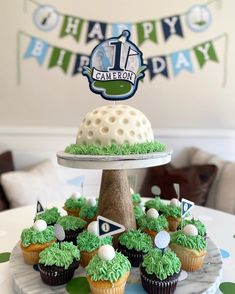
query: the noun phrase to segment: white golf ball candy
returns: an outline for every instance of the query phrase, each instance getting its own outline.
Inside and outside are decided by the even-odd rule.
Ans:
[[[176,198],[172,198],[170,202],[171,207],[172,206],[176,206],[176,207],[180,206],[180,201]]]
[[[90,198],[87,200],[87,204],[92,207],[96,206],[96,199],[94,198]]]
[[[198,235],[198,231],[197,227],[191,224],[186,225],[183,229],[183,232],[187,235],[192,236],[196,236]]]
[[[96,221],[91,222],[88,226],[87,229],[88,232],[93,233],[97,236],[98,236],[98,222]]]
[[[80,192],[76,192],[72,193],[73,194],[69,197],[72,199],[77,199],[81,198],[81,196]]]
[[[98,253],[98,254],[101,259],[106,261],[110,261],[114,258],[116,254],[115,250],[112,246],[107,244],[108,245],[104,245],[99,248]]]
[[[155,218],[158,218],[159,214],[157,210],[153,208],[150,208],[147,212],[147,216]]]
[[[38,231],[44,231],[47,227],[47,223],[43,220],[39,220],[35,221],[35,223],[33,224],[33,228]]]
[[[131,195],[135,194],[134,193],[134,191],[131,187],[130,190]]]

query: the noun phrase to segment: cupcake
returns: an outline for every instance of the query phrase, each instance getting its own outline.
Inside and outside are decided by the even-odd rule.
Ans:
[[[78,234],[82,232],[87,223],[86,222],[86,221],[80,218],[73,216],[66,215],[68,216],[64,216],[60,217],[57,221],[57,224],[61,225],[63,228],[65,232],[65,237],[64,241],[73,242],[76,246],[76,242]]]
[[[174,293],[176,288],[181,269],[181,264],[179,259],[176,254],[172,250],[168,250],[163,253],[159,248],[153,248],[143,257],[143,261],[140,267],[141,279],[142,285],[147,293],[170,294]]]
[[[120,237],[119,235],[118,244],[118,250],[123,254],[128,257],[128,258],[130,262],[133,267],[139,267],[139,266],[142,261],[144,253],[145,254],[151,249],[152,249],[153,245],[151,237],[145,233],[144,233],[139,230],[136,230],[132,229],[126,232],[124,232]]]
[[[38,266],[40,273],[41,278],[44,283],[51,286],[56,286],[64,284],[71,280],[74,274],[74,271],[78,268],[79,264],[80,254],[78,248],[70,242],[62,242],[53,244],[49,247],[42,251],[39,255],[39,262]]]
[[[162,214],[166,205],[161,199],[158,195],[157,197],[146,202],[145,201],[145,206],[147,210],[151,208],[157,209],[156,210],[160,213],[158,214]]]
[[[98,253],[92,259],[86,268],[87,277],[91,290],[91,294],[124,294],[126,282],[128,278],[130,271],[131,265],[127,258],[122,254],[120,252],[116,252],[112,246],[108,245],[104,245],[98,249]]]
[[[39,253],[46,248],[56,241],[56,239],[54,233],[54,228],[51,226],[47,226],[46,222],[43,220],[37,220],[31,228],[27,228],[22,231],[21,236],[21,241],[20,245],[25,263],[28,264],[33,265],[38,263],[39,259]]]
[[[112,237],[110,236],[105,237],[101,238],[98,235],[98,225],[97,221],[92,221],[88,226],[87,231],[85,231],[78,235],[77,240],[77,244],[78,248],[80,251],[81,257],[80,264],[84,267],[86,267],[89,263],[93,256],[97,254],[99,248],[103,245],[107,244],[112,245]]]
[[[181,204],[179,200],[175,198],[173,198],[172,200],[171,198],[170,204],[166,205],[164,208],[164,214],[169,224],[169,230],[174,232],[175,231],[176,231],[181,221]]]
[[[54,207],[50,209],[46,209],[45,212],[43,212],[39,214],[38,213],[35,219],[36,220],[40,219],[44,220],[47,224],[47,225],[51,225],[53,226],[57,221],[60,216],[60,213],[59,213],[57,208],[55,207]]]
[[[91,198],[87,200],[87,203],[82,206],[80,210],[79,217],[83,219],[89,224],[91,222],[96,220],[97,214],[97,207],[98,209],[97,200],[95,198]]]
[[[86,203],[86,199],[78,192],[74,192],[66,201],[63,208],[67,213],[68,215],[77,216],[78,218],[80,211],[81,207]]]
[[[181,225],[183,229],[186,225],[190,224],[194,225],[197,229],[198,231],[198,235],[203,236],[201,237],[206,238],[206,228],[204,224],[199,220],[193,219],[189,220],[183,220],[183,223],[181,220]]]
[[[131,187],[130,189],[132,200],[133,205],[140,205],[141,201],[141,197],[139,193],[134,193],[133,189]]]
[[[198,234],[197,228],[193,225],[189,224],[184,227],[182,231],[178,231],[171,234],[171,239],[170,248],[176,253],[180,260],[182,265],[182,269],[189,271],[195,271],[200,269],[203,265],[204,258],[206,254],[206,242],[204,238]]]
[[[146,214],[145,214],[141,217],[137,219],[137,223],[140,229],[149,235],[153,238],[154,238],[157,233],[163,230],[168,230],[168,223],[165,217],[166,216],[161,215],[159,216],[158,212],[156,209],[152,208],[148,210]]]

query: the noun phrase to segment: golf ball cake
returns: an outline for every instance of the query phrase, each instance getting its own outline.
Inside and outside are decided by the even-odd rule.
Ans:
[[[154,141],[153,131],[150,123],[146,116],[140,111],[128,105],[123,105],[119,104],[117,105],[113,105],[103,106],[95,109],[88,113],[85,117],[79,128],[76,143],[79,145],[87,145],[94,144],[104,146],[115,144],[121,145],[127,143],[132,144],[139,143],[150,142]]]

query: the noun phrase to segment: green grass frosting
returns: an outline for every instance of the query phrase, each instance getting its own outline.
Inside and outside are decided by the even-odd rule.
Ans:
[[[200,235],[194,236],[190,236],[185,234],[181,231],[178,231],[171,234],[171,243],[174,244],[174,243],[181,246],[186,247],[186,248],[195,250],[202,251],[206,249],[206,243],[205,239],[201,236]]]
[[[64,205],[66,208],[71,209],[79,209],[86,203],[86,199],[83,197],[81,197],[77,199],[69,198],[67,199]]]
[[[162,254],[161,250],[155,248],[151,250],[143,257],[142,267],[144,267],[147,273],[151,275],[152,274],[156,275],[157,279],[164,280],[169,277],[180,272],[181,266],[180,260],[179,259],[173,251],[169,250]]]
[[[80,260],[80,253],[77,247],[70,242],[62,242],[60,243],[55,243],[50,246],[42,251],[39,255],[39,263],[43,264],[46,266],[53,266],[53,265],[67,269],[71,265],[74,260]]]
[[[133,250],[140,251],[146,253],[153,247],[152,240],[150,236],[138,230],[136,230],[132,229],[122,234],[119,238],[119,243],[124,246],[128,249],[130,250],[135,249]]]
[[[57,224],[61,225],[64,229],[66,231],[70,230],[77,231],[75,230],[80,229],[84,228],[87,223],[86,221],[80,218],[74,216],[66,215],[61,217],[57,220]]]
[[[141,197],[139,193],[136,193],[132,194],[132,202],[135,203],[140,203],[141,201]]]
[[[206,235],[206,228],[204,224],[199,220],[191,219],[193,220],[184,220],[183,223],[183,227],[184,227],[189,224],[191,224],[195,226],[196,226],[196,227],[198,230],[198,234],[203,237]]]
[[[143,211],[142,207],[138,206],[134,206],[133,208],[134,210],[134,214],[136,219],[137,219],[144,215],[144,211]]]
[[[86,218],[91,219],[95,217],[97,213],[97,209],[98,207],[97,205],[93,206],[89,206],[88,204],[84,204],[81,208],[79,213],[79,217],[84,218]]]
[[[96,250],[101,246],[107,244],[112,245],[112,237],[110,236],[100,238],[93,233],[86,231],[85,231],[78,235],[77,240],[77,244],[80,251],[92,252],[92,251]]]
[[[23,247],[27,247],[32,244],[44,244],[48,242],[50,242],[56,239],[54,234],[54,230],[53,226],[48,226],[45,230],[41,231],[38,231],[33,228],[34,227],[28,228],[23,230],[21,234],[21,242],[23,246]]]
[[[121,145],[113,144],[105,146],[100,146],[92,144],[90,145],[83,145],[71,144],[70,146],[66,147],[65,152],[70,154],[79,155],[123,155],[140,154],[144,154],[158,152],[162,152],[166,150],[166,146],[157,141],[153,141],[155,142],[138,143],[134,144],[125,144]]]
[[[172,205],[168,204],[170,205],[166,205],[164,208],[163,212],[166,217],[170,216],[176,218],[180,218],[181,216],[181,206],[176,206]]]
[[[43,220],[49,225],[56,223],[56,222],[60,216],[60,213],[59,213],[57,208],[55,207],[54,207],[50,209],[46,209],[45,212],[38,214],[37,215],[35,219],[35,221],[41,219]]]
[[[122,254],[118,252],[116,252],[116,254],[114,258],[110,261],[105,261],[100,258],[98,254],[93,257],[86,268],[87,275],[94,281],[109,281],[112,283],[116,282],[118,279],[124,276],[126,272],[130,271],[131,267],[131,265],[128,259]]]
[[[160,231],[168,229],[168,222],[165,217],[166,216],[161,215],[157,218],[150,217],[146,215],[144,215],[136,220],[141,230],[147,229],[150,230],[159,232]]]
[[[166,205],[161,199],[160,197],[156,197],[155,199],[152,199],[148,201],[145,204],[145,208],[146,206],[147,210],[151,208],[153,208],[157,210],[162,212],[164,209]]]

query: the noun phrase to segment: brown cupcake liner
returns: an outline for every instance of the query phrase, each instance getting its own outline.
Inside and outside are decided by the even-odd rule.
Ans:
[[[118,244],[118,249],[121,253],[127,257],[130,262],[133,268],[134,267],[139,267],[139,266],[141,263],[142,262],[144,253],[140,251],[140,252],[134,250],[130,250],[124,246],[119,243]]]
[[[149,275],[145,273],[141,267],[140,266],[141,279],[142,285],[145,291],[150,294],[173,294],[176,288],[178,281],[179,274],[177,274],[174,276],[168,278],[168,279],[161,281],[156,278],[155,279],[153,275]]]
[[[84,251],[80,251],[80,262],[81,266],[85,268],[89,263],[90,261],[93,257],[94,256],[97,254],[98,250],[98,249],[90,252]]]
[[[83,231],[83,227],[82,229],[78,229],[74,231],[74,230],[65,231],[65,239],[62,241],[73,242],[74,245],[77,245],[77,238],[79,234]]]
[[[89,283],[91,291],[92,294],[124,294],[125,292],[125,288],[126,282],[128,278],[129,274],[129,272],[128,271],[125,275],[118,280],[116,282],[112,283],[108,281],[94,281],[88,276],[87,275],[87,279]]]
[[[193,272],[199,270],[203,265],[204,259],[206,254],[206,250],[205,250],[201,252],[186,248],[176,244],[170,244],[170,248],[174,251],[180,260],[181,262],[181,267],[183,270]]]
[[[71,209],[64,207],[62,208],[66,211],[68,215],[72,216],[79,217],[80,209],[79,208],[77,209]]]
[[[176,231],[177,231],[177,229],[179,225],[181,220],[180,218],[176,218],[169,216],[165,218],[167,219],[169,226],[169,230],[173,232]]]
[[[43,264],[39,264],[38,266],[41,278],[44,283],[51,286],[58,286],[66,283],[71,280],[73,276],[75,271],[78,267],[79,266],[79,262],[78,261],[74,261],[69,267],[68,269],[65,269],[61,267],[53,266],[44,266]]]

